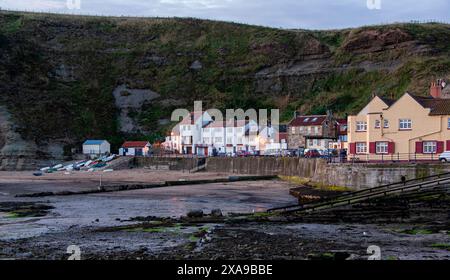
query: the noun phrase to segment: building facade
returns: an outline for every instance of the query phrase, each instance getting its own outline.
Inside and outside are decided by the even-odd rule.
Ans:
[[[119,155],[124,156],[149,156],[150,154],[151,145],[149,142],[145,141],[126,141],[128,142],[124,142],[122,146],[119,150]]]
[[[320,115],[300,116],[296,116],[288,125],[287,131],[288,135],[288,148],[294,150],[304,148],[302,149],[308,148],[308,144],[314,144],[314,139],[316,140],[315,144],[321,143],[320,147],[323,147],[324,149],[328,149],[328,144],[321,145],[329,140],[337,139],[336,125],[336,121],[330,112],[328,115]],[[306,143],[308,138],[308,140],[313,140],[313,142]]]
[[[88,155],[94,155],[92,156],[98,155],[109,154],[110,152],[110,144],[108,141],[104,140],[86,140],[83,144],[83,154]]]
[[[372,99],[367,106],[356,115],[348,117],[348,127],[349,157],[374,160],[389,158],[396,160],[421,160],[436,159],[438,154],[450,149],[450,94],[445,94],[446,84],[439,81],[432,83],[429,97],[418,96],[408,93],[404,94],[401,98],[396,101],[382,98],[377,96]]]
[[[200,148],[202,148],[202,128],[209,123],[213,121],[211,117],[207,112],[192,112],[179,123],[180,128],[181,148],[181,153],[186,154],[197,154],[197,146],[199,145]]]

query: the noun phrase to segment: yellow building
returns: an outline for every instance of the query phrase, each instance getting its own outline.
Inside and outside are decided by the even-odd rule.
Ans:
[[[381,160],[436,160],[439,154],[446,150],[450,150],[450,95],[443,91],[447,87],[445,83],[437,85],[433,82],[430,97],[421,97],[406,93],[399,99],[395,101],[375,96],[367,106],[356,115],[348,116],[348,125],[349,159],[376,161]]]

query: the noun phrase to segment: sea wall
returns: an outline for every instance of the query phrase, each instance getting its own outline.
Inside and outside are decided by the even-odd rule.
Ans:
[[[343,186],[357,190],[397,182],[404,176],[408,179],[413,179],[446,172],[450,172],[450,165],[438,163],[434,164],[329,164],[324,159],[286,158],[251,157],[247,158],[206,158],[206,172],[216,172],[241,175],[274,175],[295,176],[304,178],[308,178],[315,183],[332,186]],[[155,170],[168,170],[189,171],[201,164],[200,159],[194,158],[134,158],[134,165],[138,167],[147,168]]]

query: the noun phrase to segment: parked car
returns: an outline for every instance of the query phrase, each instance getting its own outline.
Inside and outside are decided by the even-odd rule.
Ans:
[[[227,153],[225,152],[218,152],[217,155],[217,157],[227,157]]]
[[[270,149],[265,151],[264,152],[264,156],[272,157],[281,156],[282,154],[283,153],[279,150],[274,149]]]
[[[445,151],[445,152],[439,155],[439,161],[444,162],[450,162],[450,151]]]
[[[250,152],[246,151],[237,151],[236,155],[239,157],[248,157],[252,155]]]
[[[308,150],[305,154],[305,158],[320,158],[322,156],[318,150],[312,149],[314,150]]]

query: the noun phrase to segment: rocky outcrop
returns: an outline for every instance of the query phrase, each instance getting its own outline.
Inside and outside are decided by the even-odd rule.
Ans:
[[[120,131],[126,133],[133,133],[146,132],[143,127],[139,125],[136,121],[131,115],[133,113],[139,113],[142,107],[160,96],[159,94],[148,89],[131,89],[126,86],[128,85],[120,85],[113,91],[113,95],[115,99],[115,106],[119,109],[120,113],[119,119],[120,127]]]

